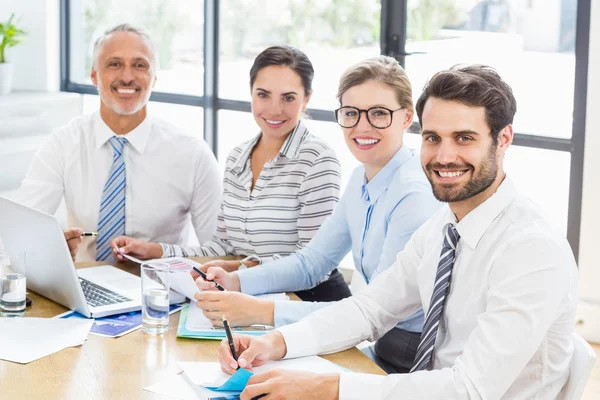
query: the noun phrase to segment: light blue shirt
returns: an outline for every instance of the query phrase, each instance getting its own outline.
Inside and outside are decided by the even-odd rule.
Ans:
[[[351,249],[356,268],[363,276],[367,283],[371,282],[378,274],[393,264],[397,253],[402,250],[414,232],[442,206],[433,196],[431,187],[422,170],[419,158],[413,151],[403,146],[370,182],[366,181],[364,167],[360,166],[354,170],[347,187],[333,213],[324,223],[306,247],[290,256],[253,268],[238,271],[242,293],[253,294],[302,290],[314,287],[336,268]],[[292,302],[276,301],[273,321],[277,327],[295,322],[316,310],[328,306],[328,302]],[[421,332],[424,314],[420,311],[398,324],[399,328],[413,332]]]

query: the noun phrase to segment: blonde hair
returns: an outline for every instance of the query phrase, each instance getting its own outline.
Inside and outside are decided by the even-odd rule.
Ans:
[[[381,82],[385,84],[395,91],[398,102],[402,108],[408,109],[414,111],[412,96],[412,87],[405,71],[395,59],[384,55],[364,60],[352,66],[345,71],[340,79],[337,94],[338,100],[342,106],[341,100],[344,93],[351,88],[364,83],[370,80]]]

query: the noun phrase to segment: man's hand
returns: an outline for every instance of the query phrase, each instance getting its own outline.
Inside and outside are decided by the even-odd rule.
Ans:
[[[270,360],[278,360],[284,357],[287,351],[285,341],[282,334],[278,331],[274,331],[262,336],[233,335],[233,339],[236,351],[238,355],[238,362],[233,357],[227,339],[222,341],[218,351],[220,364],[223,371],[230,374],[234,374],[238,367],[249,369],[262,365]]]
[[[192,270],[192,275],[195,280],[196,284],[200,290],[217,290],[214,282],[209,282],[214,280],[220,284],[226,289],[230,291],[240,291],[240,282],[236,272],[228,272],[219,267],[207,267],[204,264],[201,268],[201,270],[206,273],[206,280],[205,280]]]
[[[240,400],[250,400],[264,394],[267,395],[266,399],[288,399],[293,400],[310,399],[337,400],[339,397],[339,374],[321,374],[288,370],[273,370],[261,374],[253,375],[248,381],[247,385],[240,396]]]
[[[75,262],[76,257],[79,247],[82,242],[82,235],[84,231],[79,228],[73,228],[64,231],[64,235],[73,261]]]
[[[222,317],[224,314],[231,326],[248,326],[253,324],[274,325],[274,302],[270,300],[264,300],[258,299],[252,296],[232,291],[204,291],[196,293],[195,298],[197,300],[196,305],[204,311],[204,315],[216,326],[222,326]]]
[[[110,244],[113,255],[117,260],[122,261],[126,259],[122,254],[126,254],[142,260],[161,258],[163,254],[162,248],[160,244],[140,240],[125,236],[120,236],[113,239]],[[114,250],[118,247],[119,251]]]

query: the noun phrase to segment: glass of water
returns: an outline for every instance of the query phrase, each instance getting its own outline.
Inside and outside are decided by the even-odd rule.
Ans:
[[[141,268],[142,309],[142,328],[144,332],[151,334],[160,334],[168,332],[169,322],[169,265],[164,263],[155,262],[151,263],[142,263]]]
[[[26,287],[25,264],[25,255],[19,255],[18,265],[10,266],[0,266],[0,315],[6,317],[21,317],[25,315],[26,303]]]

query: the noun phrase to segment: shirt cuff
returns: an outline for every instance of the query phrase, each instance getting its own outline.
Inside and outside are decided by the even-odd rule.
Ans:
[[[174,257],[176,256],[174,251],[172,251],[173,249],[172,247],[165,243],[159,243],[161,247],[163,252],[161,258],[165,258]]]
[[[314,335],[313,330],[309,323],[303,321],[293,324],[287,325],[277,329],[282,335],[286,344],[287,351],[284,358],[288,359],[314,355],[317,355],[319,351],[318,340],[316,336]]]
[[[358,373],[344,372],[340,374],[339,393],[339,400],[356,400],[373,399],[371,400],[383,399],[383,394],[384,382],[387,376]]]

